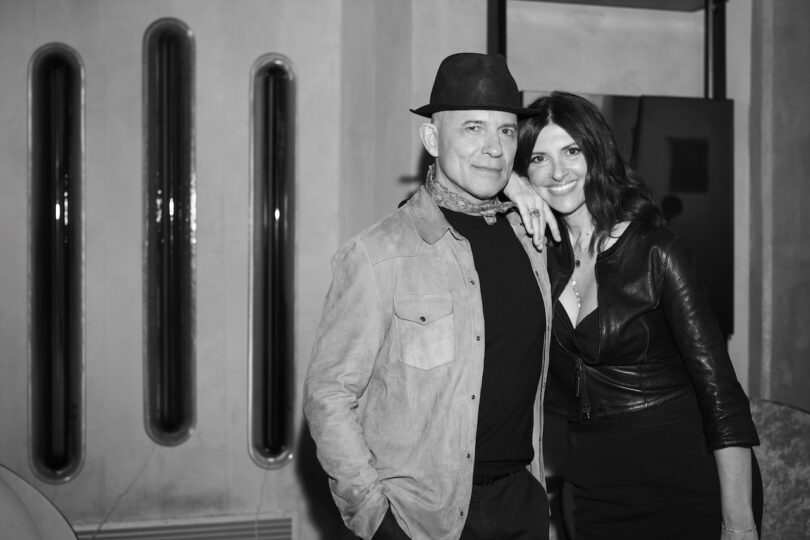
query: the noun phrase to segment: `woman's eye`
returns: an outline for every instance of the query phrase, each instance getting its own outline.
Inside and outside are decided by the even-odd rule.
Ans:
[[[575,147],[570,147],[569,146],[567,154],[572,156],[579,155],[581,152],[580,148],[573,146]]]
[[[531,156],[530,163],[540,163],[545,159],[544,156],[538,155]]]

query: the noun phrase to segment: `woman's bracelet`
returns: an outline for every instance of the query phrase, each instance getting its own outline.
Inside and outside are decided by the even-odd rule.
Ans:
[[[744,530],[738,530],[727,527],[724,522],[721,521],[721,529],[735,534],[742,534],[751,532],[755,530],[756,526],[757,525],[754,525],[748,529]]]

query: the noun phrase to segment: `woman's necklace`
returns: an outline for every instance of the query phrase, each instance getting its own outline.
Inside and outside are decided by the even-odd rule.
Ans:
[[[577,311],[581,310],[581,295],[579,290],[577,287],[576,276],[577,270],[579,270],[582,265],[582,261],[586,256],[590,259],[590,254],[588,250],[580,250],[580,254],[578,256],[572,245],[572,250],[574,254],[575,261],[574,266],[575,266],[570,282],[572,291],[576,299]],[[590,237],[592,233],[589,232],[582,235],[576,245],[579,247],[581,241]]]
[[[576,286],[576,281],[572,276],[571,283],[571,288],[573,293],[574,293],[576,300],[577,310],[579,311],[581,308],[581,299],[580,294]]]

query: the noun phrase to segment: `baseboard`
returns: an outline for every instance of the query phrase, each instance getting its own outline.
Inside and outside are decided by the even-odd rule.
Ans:
[[[237,517],[210,517],[182,520],[170,520],[116,523],[107,523],[98,531],[98,525],[89,525],[73,526],[78,540],[295,540],[293,533],[293,516],[239,516]]]

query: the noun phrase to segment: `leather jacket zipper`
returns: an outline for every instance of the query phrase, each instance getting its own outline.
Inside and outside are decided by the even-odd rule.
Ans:
[[[575,358],[575,397],[580,399],[579,400],[581,416],[586,422],[590,417],[590,406],[588,397],[584,391],[585,381],[585,372],[582,366],[582,360],[579,358]]]

